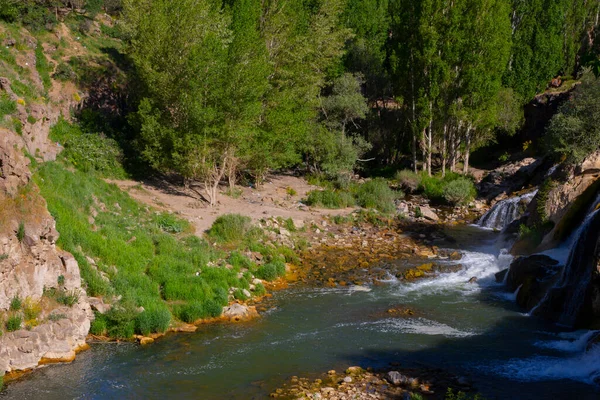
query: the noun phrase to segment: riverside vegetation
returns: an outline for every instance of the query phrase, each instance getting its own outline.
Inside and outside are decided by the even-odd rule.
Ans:
[[[239,214],[220,215],[204,236],[177,214],[158,211],[132,199],[107,179],[175,177],[209,207],[217,207],[224,182],[232,198],[240,191],[235,185],[263,186],[270,173],[295,168],[321,187],[308,193],[302,204],[328,209],[365,208],[355,218],[339,215],[331,219],[354,235],[362,223],[396,229],[390,221],[407,217],[400,201],[410,195],[427,204],[474,209],[477,178],[470,174],[470,154],[524,130],[524,107],[558,75],[562,75],[569,98],[560,105],[543,138],[523,141],[516,155],[533,154],[560,166],[564,176],[598,150],[600,103],[600,51],[597,45],[599,3],[586,1],[516,2],[505,0],[414,1],[397,0],[227,1],[111,0],[1,0],[0,5],[0,77],[0,125],[17,135],[29,146],[10,145],[28,157],[33,178],[11,195],[23,216],[28,213],[23,200],[41,194],[61,236],[56,245],[76,258],[83,282],[82,290],[65,290],[65,276],[59,275],[41,297],[71,309],[88,296],[101,298],[111,309],[96,312],[89,333],[119,339],[161,334],[178,326],[220,316],[227,304],[259,299],[267,293],[264,284],[283,278],[309,244],[314,227],[298,228],[291,218],[267,227]],[[533,209],[519,229],[520,246],[534,249],[551,233],[562,240],[569,230],[553,219],[547,207],[565,177],[550,174],[540,186]],[[35,328],[42,320],[39,302],[15,295],[0,316],[0,334]],[[15,225],[14,235],[23,249],[31,239],[24,220]],[[408,240],[388,248],[406,255],[415,250],[434,257]],[[425,263],[401,275],[406,279],[429,274],[434,266]],[[422,221],[421,207],[410,205],[411,218]],[[497,161],[507,162],[511,156],[504,148]],[[349,274],[338,277],[344,284],[356,277]],[[10,163],[7,155],[0,163],[0,172]],[[60,314],[49,314],[43,321],[61,318]],[[53,121],[48,135],[38,133]],[[47,108],[62,116],[48,118]],[[331,286],[340,283],[323,273]],[[55,151],[47,151],[45,142],[51,142]],[[282,241],[282,230],[292,234]]]

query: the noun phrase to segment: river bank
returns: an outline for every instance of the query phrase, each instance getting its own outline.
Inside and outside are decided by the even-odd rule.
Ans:
[[[324,287],[291,286],[287,289],[275,292],[261,318],[244,323],[203,325],[194,333],[170,334],[150,346],[137,346],[129,343],[95,345],[72,363],[43,369],[9,385],[6,392],[7,398],[32,399],[43,395],[50,399],[85,395],[93,398],[120,397],[158,398],[176,389],[181,398],[196,398],[200,392],[207,399],[232,398],[237,399],[264,398],[295,376],[307,378],[312,383],[330,370],[344,371],[352,365],[375,371],[440,368],[452,376],[462,377],[487,398],[535,398],[576,396],[583,399],[597,398],[597,389],[585,382],[588,375],[582,365],[572,369],[579,356],[576,351],[578,334],[523,315],[514,303],[514,297],[506,295],[501,284],[495,283],[494,274],[502,268],[495,245],[497,233],[470,227],[449,228],[445,233],[450,240],[438,241],[439,246],[458,249],[463,253],[462,270],[416,281],[392,280],[384,285],[368,285],[369,291],[357,291],[352,286]],[[413,309],[413,315],[389,314],[389,309]],[[560,345],[571,348],[571,353],[559,350]],[[475,284],[466,283],[473,276],[479,277]],[[444,379],[438,379],[439,388],[445,384]],[[434,390],[436,396],[442,391],[436,386]]]

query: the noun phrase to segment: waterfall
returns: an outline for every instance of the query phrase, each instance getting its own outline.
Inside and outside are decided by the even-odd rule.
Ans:
[[[591,206],[585,219],[582,224],[572,236],[570,250],[566,264],[558,281],[546,294],[539,304],[531,310],[530,314],[537,314],[542,313],[554,315],[559,323],[569,327],[575,325],[580,315],[581,311],[597,260],[598,232],[600,232],[600,213],[597,207],[600,202],[600,194]]]
[[[538,191],[534,191],[523,195],[502,200],[498,202],[485,214],[481,217],[477,224],[482,227],[502,230],[507,227],[510,223],[517,219],[522,215],[524,210]]]

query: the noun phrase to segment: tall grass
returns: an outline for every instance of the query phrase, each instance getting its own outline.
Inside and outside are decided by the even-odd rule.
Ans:
[[[219,255],[203,240],[195,236],[186,236],[187,223],[171,215],[155,215],[116,187],[91,174],[76,170],[71,172],[60,161],[41,165],[34,178],[48,204],[48,208],[55,218],[60,236],[58,245],[73,254],[79,263],[88,294],[110,297],[121,295],[122,299],[110,314],[100,315],[92,330],[116,337],[129,337],[135,333],[161,332],[167,329],[173,316],[187,321],[197,316],[214,316],[220,314],[222,306],[228,304],[228,288],[247,286],[246,278],[238,278],[238,272],[246,263],[240,253],[233,269],[207,265]],[[252,228],[248,220],[236,216],[223,218],[212,230],[216,237],[227,239],[239,239]],[[97,213],[92,226],[88,219],[93,210]],[[90,265],[85,256],[92,257],[97,265]],[[100,275],[100,270],[110,277],[108,281]],[[140,305],[145,310],[139,313]],[[202,312],[191,312],[201,308]]]

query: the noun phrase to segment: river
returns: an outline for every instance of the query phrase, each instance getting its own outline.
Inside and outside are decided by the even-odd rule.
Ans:
[[[293,375],[310,376],[333,369],[340,371],[351,365],[390,369],[390,362],[405,367],[435,366],[469,378],[487,399],[599,399],[600,391],[590,380],[600,375],[600,351],[583,352],[589,332],[571,332],[522,313],[514,304],[514,294],[506,293],[493,275],[507,265],[508,257],[499,256],[498,234],[473,227],[459,227],[445,232],[454,240],[439,243],[440,247],[453,247],[463,251],[462,271],[411,283],[392,280],[367,292],[344,288],[319,288],[295,287],[275,293],[272,302],[274,306],[259,319],[248,323],[207,325],[190,334],[171,334],[151,345],[142,347],[134,344],[97,344],[89,351],[81,353],[73,363],[43,368],[9,385],[3,395],[10,399],[156,399],[160,398],[197,399],[240,399],[263,398]],[[415,316],[400,318],[386,315],[386,310],[400,306],[415,310]],[[472,277],[479,278],[473,285],[466,282]]]

